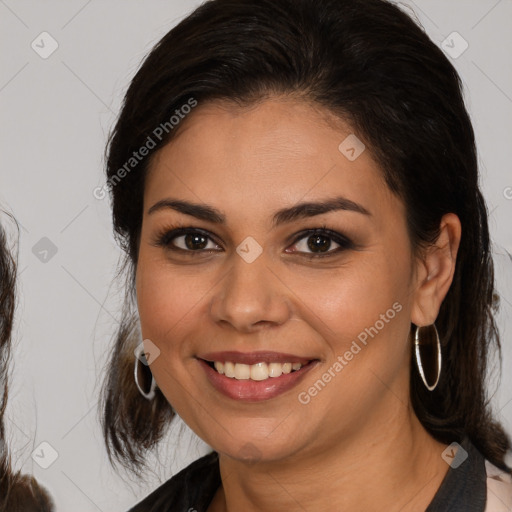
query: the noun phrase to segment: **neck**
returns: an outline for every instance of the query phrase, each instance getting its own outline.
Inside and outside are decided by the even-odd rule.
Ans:
[[[209,508],[210,512],[233,512],[241,510],[249,512],[268,512],[278,510],[364,510],[368,512],[387,510],[399,510],[403,512],[425,510],[435,494],[448,470],[448,466],[440,457],[445,446],[437,442],[427,433],[411,410],[402,406],[400,419],[393,415],[393,424],[371,421],[379,427],[357,429],[357,434],[347,436],[335,446],[330,445],[325,449],[316,449],[302,455],[294,455],[280,461],[262,462],[251,465],[220,455],[220,466],[222,485]]]

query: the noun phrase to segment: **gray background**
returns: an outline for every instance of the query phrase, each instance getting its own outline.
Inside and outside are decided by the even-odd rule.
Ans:
[[[100,376],[119,314],[120,298],[111,284],[120,252],[112,238],[108,199],[96,200],[92,191],[103,184],[103,149],[126,87],[144,55],[177,21],[199,4],[195,1],[161,0],[57,1],[0,0],[1,69],[0,74],[0,206],[14,214],[20,224],[19,265],[19,301],[7,429],[17,467],[34,474],[54,495],[58,511],[96,511],[113,512],[126,510],[158,483],[203,453],[206,446],[185,431],[179,450],[175,446],[179,423],[162,449],[146,484],[132,481],[128,475],[114,471],[107,462],[97,417]],[[506,251],[512,253],[512,174],[510,170],[512,121],[512,0],[418,0],[408,2],[432,39],[441,46],[446,37],[452,53],[462,51],[464,42],[451,34],[456,30],[469,45],[466,51],[452,60],[465,82],[467,103],[476,130],[482,176],[482,186],[489,208],[499,290],[504,298],[499,324],[504,343],[503,382],[493,382],[495,411],[512,432],[511,340],[512,318],[512,259]],[[35,39],[39,52],[48,51],[52,43],[42,32],[47,31],[58,44],[58,49],[45,60],[30,46]],[[52,461],[52,449],[59,455],[46,470],[39,466]],[[35,448],[40,458],[30,456]]]

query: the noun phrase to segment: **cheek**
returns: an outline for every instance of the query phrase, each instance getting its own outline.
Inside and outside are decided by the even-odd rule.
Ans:
[[[407,308],[408,278],[400,269],[407,268],[405,260],[399,265],[395,262],[384,258],[376,252],[359,253],[356,258],[339,267],[328,270],[304,272],[299,276],[288,271],[282,279],[297,298],[296,303],[301,310],[299,314],[315,327],[325,338],[333,341],[332,348],[337,351],[348,341],[355,339],[368,328],[377,323],[379,330],[388,330],[395,318],[404,314],[398,315],[398,309],[403,311]],[[382,321],[387,326],[383,329]],[[380,315],[384,315],[383,321]]]
[[[138,267],[136,284],[138,308],[143,337],[151,339],[161,350],[171,351],[178,346],[172,343],[173,339],[179,340],[191,318],[197,316],[198,312],[204,305],[205,292],[214,285],[199,278],[194,276],[193,271],[183,270],[184,269],[174,270],[160,261],[153,262],[141,256]]]
[[[394,382],[401,383],[395,394],[407,402],[406,376],[410,351],[407,337],[410,328],[409,283],[409,275],[403,270],[409,268],[407,258],[403,256],[400,264],[392,258],[383,258],[381,250],[358,255],[358,259],[347,263],[346,267],[334,269],[323,276],[310,274],[292,282],[291,275],[287,283],[299,299],[300,316],[320,335],[324,344],[326,361],[313,380],[325,377],[333,382],[326,391],[318,394],[314,407],[325,407],[341,412],[347,408],[362,415],[382,399]]]
[[[200,309],[205,307],[204,297],[208,289],[206,284],[198,285],[204,282],[187,271],[172,269],[161,261],[150,260],[147,256],[140,255],[136,283],[138,308],[143,339],[150,339],[161,351],[150,367],[160,390],[180,416],[188,419],[190,406],[190,396],[197,398],[201,396],[190,380],[189,365],[194,362],[190,358],[192,350],[188,340],[198,327],[197,316],[205,313]],[[187,423],[195,426],[195,421],[191,417]]]

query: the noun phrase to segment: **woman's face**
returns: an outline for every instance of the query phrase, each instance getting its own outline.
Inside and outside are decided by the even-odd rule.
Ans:
[[[184,421],[214,449],[237,459],[275,460],[316,453],[366,432],[375,442],[389,433],[388,427],[410,414],[408,386],[411,350],[408,338],[416,294],[416,269],[408,237],[404,205],[386,187],[381,171],[347,125],[304,102],[274,98],[248,108],[210,103],[198,106],[184,121],[178,136],[156,155],[144,191],[144,208],[136,286],[141,324],[147,350],[155,355],[151,369],[160,389]],[[189,228],[188,233],[170,231],[180,227]],[[338,206],[328,211],[327,202]]]

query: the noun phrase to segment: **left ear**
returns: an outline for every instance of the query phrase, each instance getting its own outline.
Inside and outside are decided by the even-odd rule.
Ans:
[[[453,213],[448,213],[442,217],[440,225],[440,232],[435,244],[425,250],[424,257],[416,262],[416,284],[415,295],[411,311],[411,322],[418,326],[425,326],[433,324],[438,315],[441,304],[449,290],[455,271],[456,259],[461,237],[461,224],[458,216]]]

